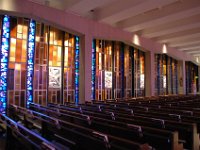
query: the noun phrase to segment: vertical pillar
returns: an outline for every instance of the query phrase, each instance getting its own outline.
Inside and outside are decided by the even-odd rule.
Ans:
[[[0,58],[0,91],[0,113],[6,114],[7,100],[7,84],[8,66],[9,59],[10,41],[10,17],[6,15],[5,15],[2,20],[3,20],[1,33],[1,37]]]
[[[36,27],[36,23],[35,21],[31,19],[29,24],[28,41],[27,46],[28,44],[27,49],[28,47],[27,52],[27,69],[26,86],[26,102],[28,108],[29,106],[29,105],[32,101],[33,103],[33,86],[34,70],[34,62],[35,46],[35,41]]]
[[[154,52],[146,52],[145,55],[145,96],[154,96],[155,90],[155,71],[154,60],[155,62],[154,57]]]
[[[79,41],[81,42],[80,45],[80,64],[79,69],[80,73],[79,84],[79,103],[84,103],[86,101],[91,101],[92,97],[92,91],[91,87],[92,87],[91,83],[92,79],[92,73],[91,75],[92,69],[92,40],[93,40],[91,35],[85,35],[80,37],[81,40]]]

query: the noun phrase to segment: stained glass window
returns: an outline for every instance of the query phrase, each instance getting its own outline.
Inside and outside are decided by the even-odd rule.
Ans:
[[[93,40],[92,45],[92,94],[91,99],[94,100],[95,98],[95,83],[96,69],[96,40]]]
[[[26,102],[26,93],[27,65],[27,51],[28,43],[27,45],[28,37],[28,33],[30,20],[28,19],[17,17],[11,17],[10,20],[10,36],[11,34],[10,45],[9,64],[8,77],[9,75],[8,82],[8,100],[9,104],[13,104],[25,107],[27,103]]]
[[[34,60],[35,44],[35,40],[36,26],[36,22],[34,20],[30,20],[29,26],[28,39],[27,56],[27,69],[26,86],[26,96],[27,106],[29,106],[29,103],[32,102],[33,102],[33,85],[34,69]]]
[[[9,43],[10,37],[10,17],[8,16],[4,16],[3,18],[2,27],[1,34],[2,32],[1,41],[1,45],[0,49],[1,53],[0,62],[0,78],[1,76],[0,85],[0,113],[6,113],[7,97],[7,81],[8,67],[9,51],[10,47]]]
[[[78,104],[79,100],[79,37],[77,36],[75,36],[75,103]]]

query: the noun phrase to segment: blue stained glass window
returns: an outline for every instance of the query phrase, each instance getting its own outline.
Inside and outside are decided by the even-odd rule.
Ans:
[[[29,105],[32,101],[33,103],[33,85],[34,69],[34,61],[35,45],[35,41],[36,27],[36,23],[35,21],[31,19],[30,22],[29,26],[28,39],[27,60],[27,70],[26,87],[26,93],[27,91],[26,95],[27,107],[29,107]]]
[[[93,40],[92,45],[92,90],[91,88],[92,92],[92,96],[91,97],[93,101],[95,98],[95,83],[96,69],[96,40]]]
[[[2,28],[2,32],[1,30],[2,35],[1,37],[0,56],[0,89],[0,113],[6,114],[7,96],[7,77],[8,65],[9,51],[10,31],[10,17],[6,15],[3,17]]]
[[[77,36],[75,36],[75,103],[78,104],[79,102],[79,37]]]

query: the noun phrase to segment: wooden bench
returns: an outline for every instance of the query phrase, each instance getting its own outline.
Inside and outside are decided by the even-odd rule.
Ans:
[[[184,146],[186,148],[190,148],[190,149],[194,148],[198,146],[198,136],[196,124],[183,123],[172,121],[169,120],[172,118],[168,117],[166,122],[164,119],[165,123],[164,128],[164,129],[172,131],[178,131],[180,135],[180,139],[181,141],[185,141]],[[145,117],[140,117],[138,116],[137,119],[138,121],[134,120],[136,119],[136,116],[134,115],[125,115],[122,117],[115,117],[116,120],[122,122],[137,124],[142,125],[148,125],[152,127],[159,128],[163,128],[162,121],[161,124],[159,120],[163,120],[163,118],[159,118],[157,120],[155,119],[161,115],[157,116],[149,116],[150,118],[143,116]],[[82,112],[85,114],[93,116],[94,115],[97,117],[104,117],[104,119],[109,119],[109,116],[105,115],[102,114],[102,110],[101,113],[99,110],[99,115],[95,115],[97,114],[97,112],[93,112],[94,110],[89,113],[88,112],[90,111],[84,111],[88,108],[80,106],[82,107]],[[116,114],[115,109],[115,107],[113,107],[113,110],[107,109],[105,110],[110,111],[110,113]],[[75,109],[79,109],[77,106],[75,107],[71,107]],[[154,123],[151,121],[159,121],[158,123]],[[122,113],[122,112],[121,112],[117,115],[120,116]],[[143,112],[141,112],[141,114],[137,114],[139,115],[143,114]],[[131,120],[126,118],[132,118],[132,120]],[[65,107],[66,108],[71,106],[65,106]],[[145,111],[146,114],[150,113]],[[154,120],[150,119],[153,118]],[[64,108],[64,107],[62,107],[60,108]],[[145,121],[146,119],[146,123]]]
[[[41,128],[42,135],[49,138],[55,139],[55,135],[58,135],[64,138],[70,139],[75,142],[79,149],[93,149],[95,146],[95,149],[124,149],[131,149],[131,147],[134,149],[144,149],[144,145],[142,144],[121,138],[109,135],[96,131],[80,126],[75,124],[50,117],[40,113],[29,110],[22,108],[17,107],[16,113],[14,114],[24,114],[22,115],[26,117],[22,120],[27,120],[29,117],[31,121],[31,116],[34,118],[37,118],[37,120],[40,120]],[[31,115],[28,114],[30,114],[31,111]]]
[[[83,127],[85,124],[86,126],[105,133],[110,134],[117,136],[120,136],[124,138],[137,140],[142,139],[147,141],[144,142],[149,142],[150,145],[152,145],[157,148],[160,149],[164,146],[162,145],[166,145],[165,148],[170,150],[169,145],[171,148],[170,143],[170,142],[174,143],[175,142],[172,142],[174,137],[177,137],[178,139],[178,133],[173,133],[173,135],[172,136],[172,132],[166,131],[159,129],[152,128],[148,127],[140,126],[132,124],[124,123],[118,123],[118,125],[117,127],[117,122],[115,122],[111,120],[104,119],[92,116],[90,117],[89,115],[89,118],[92,118],[89,124],[86,120],[84,124],[82,120],[87,118],[81,118],[82,117],[81,115],[83,114],[79,114],[79,116],[76,114],[75,121],[77,123],[82,123]],[[67,112],[65,112],[66,114],[61,113],[62,111],[61,109],[59,113],[54,110],[52,113],[52,115],[58,116],[58,118],[62,118],[64,120],[75,120],[73,119],[69,119],[69,115],[68,117]],[[42,112],[47,111],[45,112],[50,112],[53,110],[51,107],[49,111],[47,107],[45,111],[44,109]],[[41,107],[36,107],[35,110],[41,110]],[[143,132],[142,134],[138,128],[141,128],[144,133]],[[80,119],[81,120],[77,121],[77,116],[80,117]],[[72,113],[68,112],[68,114],[72,114],[73,116],[75,116],[75,113],[73,114]],[[133,126],[136,127],[136,130],[133,130]],[[142,138],[140,136],[141,134],[143,135]],[[136,138],[138,139],[133,139]],[[159,141],[161,142],[156,142]],[[59,114],[60,112],[60,116]]]
[[[61,150],[62,148],[50,142],[32,131],[28,129],[22,125],[16,122],[5,115],[0,114],[0,121],[4,123],[6,126],[6,135],[7,133],[6,148],[7,150],[20,149],[24,149],[31,150],[35,149],[56,150]]]

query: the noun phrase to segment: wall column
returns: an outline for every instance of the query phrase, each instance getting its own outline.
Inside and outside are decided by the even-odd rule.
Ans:
[[[154,57],[154,52],[148,52],[150,51],[146,52],[145,53],[145,96],[154,96],[155,90],[155,71],[154,60],[155,62]]]
[[[90,35],[82,35],[84,36],[80,36],[80,60],[79,73],[80,71],[79,78],[79,103],[84,103],[86,101],[91,101],[92,97],[92,89],[91,91],[92,85],[91,81],[92,79],[92,36]]]

